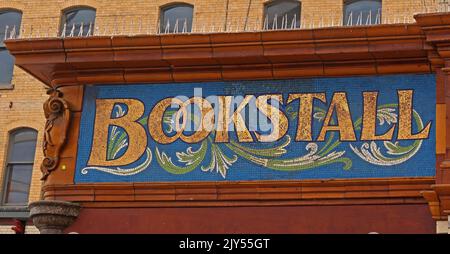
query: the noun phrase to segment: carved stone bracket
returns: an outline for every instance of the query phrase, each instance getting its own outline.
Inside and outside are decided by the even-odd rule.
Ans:
[[[437,185],[432,185],[433,190],[427,191],[422,192],[423,197],[427,200],[433,219],[438,220],[436,221],[443,220],[447,220],[448,216],[450,216],[450,184],[439,184]]]
[[[41,166],[41,170],[43,174],[42,180],[46,180],[50,173],[56,169],[59,163],[60,152],[67,140],[67,135],[70,122],[70,112],[67,102],[62,98],[64,94],[56,88],[50,88],[47,92],[51,97],[45,102],[43,107],[46,120],[43,143],[43,148],[44,158]]]
[[[74,203],[62,201],[53,200],[51,201],[39,201],[29,204],[30,212],[30,216],[33,221],[33,223],[39,230],[41,234],[62,234],[64,230],[74,222],[78,216],[81,208],[80,205]]]

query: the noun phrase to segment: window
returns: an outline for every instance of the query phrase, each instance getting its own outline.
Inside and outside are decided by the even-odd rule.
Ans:
[[[11,85],[12,78],[14,66],[14,58],[9,52],[4,44],[4,40],[8,38],[14,38],[19,34],[22,15],[21,12],[14,10],[0,10],[0,88],[9,88]]]
[[[165,7],[161,9],[160,24],[160,33],[182,33],[191,32],[192,30],[193,10],[193,6],[188,4],[175,4],[177,5],[172,5]]]
[[[3,202],[4,205],[27,205],[31,180],[36,145],[37,133],[34,129],[19,129],[10,134],[9,147],[6,168]]]
[[[382,5],[381,0],[345,0],[344,3],[344,25],[350,26],[359,25],[366,25],[381,24],[381,11]]]
[[[88,7],[78,7],[72,8],[64,11],[62,16],[61,23],[60,28],[61,26],[61,36],[66,37],[70,37],[85,36],[92,35],[94,31],[95,20],[96,14],[96,10],[92,8]]]
[[[268,30],[277,29],[287,29],[298,28],[300,27],[301,5],[300,1],[288,0],[276,0],[272,1],[265,5],[264,24],[264,29]]]

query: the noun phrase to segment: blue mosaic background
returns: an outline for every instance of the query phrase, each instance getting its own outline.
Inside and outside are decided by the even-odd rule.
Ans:
[[[118,85],[106,85],[86,86],[80,130],[75,179],[75,183],[106,182],[156,182],[179,181],[219,181],[266,180],[323,179],[403,177],[435,176],[435,126],[436,83],[434,75],[424,74],[410,74],[406,75],[393,75],[335,78],[321,78],[281,80],[190,83]],[[371,164],[357,156],[349,147],[349,143],[360,148],[363,142],[343,142],[333,150],[345,152],[344,156],[353,162],[350,169],[344,169],[342,163],[334,163],[308,169],[286,172],[263,167],[241,157],[226,169],[226,178],[216,170],[205,172],[199,167],[187,174],[172,174],[162,168],[156,159],[155,146],[172,158],[175,165],[180,166],[185,165],[177,161],[176,152],[185,152],[190,145],[195,152],[201,144],[188,145],[180,141],[167,145],[156,144],[148,135],[148,147],[153,151],[153,159],[149,167],[137,174],[128,176],[115,175],[96,170],[90,170],[85,174],[80,173],[87,165],[91,149],[95,111],[95,98],[134,98],[145,102],[145,117],[160,99],[179,95],[193,96],[195,88],[202,88],[203,97],[214,95],[241,95],[252,94],[256,96],[264,94],[282,94],[285,103],[289,93],[325,92],[327,97],[327,105],[315,100],[314,106],[327,109],[333,93],[339,91],[346,91],[353,121],[362,116],[363,102],[362,91],[379,91],[378,105],[397,103],[397,90],[414,89],[413,106],[422,118],[424,125],[431,121],[432,125],[429,138],[423,141],[419,151],[409,160],[394,166],[380,166]],[[288,135],[292,136],[292,142],[286,147],[287,153],[280,158],[287,159],[307,154],[305,148],[308,142],[295,142],[293,139],[296,133],[297,119],[290,118]],[[208,147],[206,157],[200,166],[207,166],[211,160],[211,147]],[[298,111],[298,101],[282,106],[284,112],[289,107],[294,111]],[[316,138],[322,124],[315,121],[313,125],[313,137]],[[256,148],[263,148],[274,144],[249,143],[244,145]],[[228,157],[232,157],[235,153],[220,143],[223,153]],[[377,126],[377,134],[387,130],[388,126]],[[145,159],[144,158],[130,165],[125,165],[121,168],[137,166]],[[231,133],[230,138],[236,140],[235,134]],[[317,142],[320,148],[326,142]],[[361,131],[355,131],[358,139]],[[406,146],[413,142],[403,141]],[[384,142],[376,142],[380,147]],[[396,130],[394,137],[398,136]],[[414,134],[419,130],[414,129]]]

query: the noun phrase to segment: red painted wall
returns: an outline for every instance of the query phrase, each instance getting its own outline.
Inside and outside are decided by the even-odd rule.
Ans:
[[[427,204],[421,205],[362,205],[340,206],[314,206],[292,207],[233,207],[189,208],[107,208],[84,208],[76,222],[66,232],[91,233],[360,233],[365,234],[369,232],[390,233],[435,233],[435,224],[432,219]]]

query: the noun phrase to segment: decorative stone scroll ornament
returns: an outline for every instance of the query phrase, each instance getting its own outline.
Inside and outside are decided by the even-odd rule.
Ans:
[[[43,106],[46,119],[44,134],[43,147],[44,159],[41,165],[41,170],[43,174],[42,180],[46,180],[50,173],[55,170],[59,163],[59,158],[61,150],[65,144],[67,139],[67,134],[70,122],[70,111],[67,102],[62,98],[64,94],[56,88],[51,88],[46,91],[51,97],[45,102]]]

